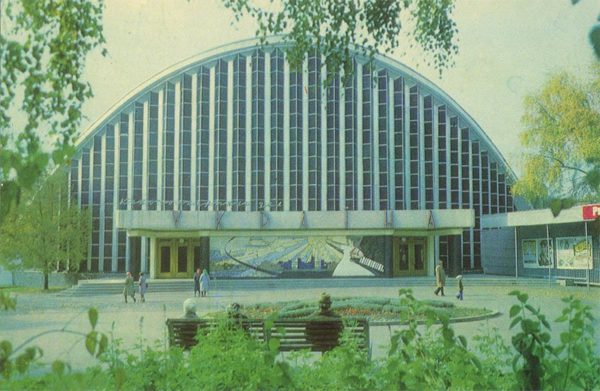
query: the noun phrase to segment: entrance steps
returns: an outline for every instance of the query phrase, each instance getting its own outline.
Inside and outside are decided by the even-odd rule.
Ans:
[[[356,277],[352,278],[279,279],[211,279],[210,291],[217,291],[283,290],[288,289],[329,288],[343,288],[384,287],[408,288],[414,286],[435,286],[435,277],[368,278]],[[78,284],[69,289],[58,293],[59,296],[86,296],[116,294],[121,294],[124,287],[124,279],[117,279],[80,280]],[[542,279],[520,278],[484,275],[466,275],[465,280],[471,286],[492,285],[500,285],[504,286],[511,285],[549,285],[548,279]],[[149,287],[148,291],[152,293],[159,292],[193,292],[193,279],[168,279],[148,280]],[[447,281],[447,286],[452,287],[456,285],[455,279],[450,277]],[[556,285],[557,281],[551,280],[550,285]]]

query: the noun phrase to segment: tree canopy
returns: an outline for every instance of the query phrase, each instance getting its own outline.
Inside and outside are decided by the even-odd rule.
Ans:
[[[258,25],[256,34],[263,44],[271,35],[284,34],[283,40],[289,44],[287,54],[291,65],[298,67],[309,52],[316,47],[323,54],[326,67],[335,71],[343,69],[346,74],[351,74],[352,60],[349,50],[353,47],[370,57],[379,52],[389,52],[398,47],[402,39],[403,46],[417,45],[424,50],[432,64],[440,71],[452,65],[452,57],[459,51],[456,43],[457,27],[451,16],[455,0],[305,0],[283,1],[278,5],[264,6],[264,2],[249,0],[223,0],[225,6],[233,11],[237,20],[246,15],[254,19]]]
[[[35,185],[30,192],[26,192],[27,197],[17,207],[12,209],[0,226],[0,259],[7,263],[17,260],[17,264],[7,264],[11,268],[32,269],[40,271],[44,274],[44,288],[48,290],[48,274],[53,271],[60,270],[75,271],[79,269],[80,262],[86,258],[91,230],[90,224],[91,220],[89,213],[85,210],[79,210],[76,204],[69,202],[68,191],[66,184],[66,175],[60,170],[49,178],[41,178],[39,187]]]
[[[73,0],[0,0],[0,14],[2,18],[2,32],[0,36],[0,150],[0,222],[18,198],[22,189],[30,189],[49,167],[61,164],[72,155],[73,142],[82,119],[81,108],[84,101],[92,96],[91,86],[82,79],[86,55],[104,42],[102,23],[103,1]]]
[[[574,201],[599,200],[600,191],[600,64],[594,64],[591,69],[591,76],[587,81],[565,72],[552,75],[540,90],[526,97],[525,102],[525,113],[522,119],[524,129],[520,136],[523,145],[526,150],[523,155],[523,175],[513,188],[515,194],[522,196],[537,207],[546,207],[552,199],[570,199]]]

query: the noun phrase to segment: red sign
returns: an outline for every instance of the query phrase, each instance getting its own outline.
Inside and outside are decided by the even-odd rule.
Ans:
[[[599,218],[600,216],[600,204],[593,204],[589,205],[584,205],[583,208],[583,219],[587,220]]]

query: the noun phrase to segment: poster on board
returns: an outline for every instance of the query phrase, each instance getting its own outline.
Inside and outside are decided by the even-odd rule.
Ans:
[[[592,255],[592,237],[579,236],[581,237],[563,237],[557,238],[557,268],[562,269],[591,269],[593,264]]]
[[[522,242],[523,262],[524,268],[548,268],[553,266],[553,251],[552,240],[544,239],[524,239]]]
[[[522,241],[522,245],[523,261],[524,267],[529,268],[533,268],[537,267],[537,245],[535,239],[528,239]]]
[[[554,262],[553,252],[552,239],[537,239],[537,247],[538,267],[545,268],[552,267]]]

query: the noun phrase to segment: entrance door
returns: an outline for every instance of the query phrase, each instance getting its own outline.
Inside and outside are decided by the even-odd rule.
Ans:
[[[188,278],[192,276],[194,264],[194,243],[188,240],[160,240],[158,244],[159,265],[157,278]]]
[[[394,276],[425,276],[427,272],[426,240],[422,238],[394,238],[395,249],[394,254]]]

